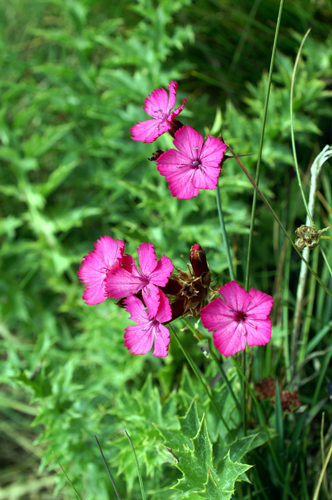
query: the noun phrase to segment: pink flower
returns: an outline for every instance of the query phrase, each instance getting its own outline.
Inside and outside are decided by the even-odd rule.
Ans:
[[[217,138],[208,136],[205,142],[200,134],[188,125],[179,129],[175,134],[175,138],[173,143],[179,151],[172,149],[160,155],[157,160],[158,170],[167,180],[173,197],[181,199],[189,199],[198,195],[200,189],[215,189],[217,185],[217,181],[221,168],[220,164],[227,148],[226,144]]]
[[[218,297],[201,310],[201,317],[204,327],[211,331],[216,331],[213,335],[214,344],[220,353],[226,356],[232,355],[248,346],[267,344],[271,338],[271,321],[268,316],[272,308],[274,300],[271,296],[252,288],[248,293],[236,281],[233,281],[221,287],[219,291],[224,300]]]
[[[155,89],[145,100],[145,106],[142,108],[154,119],[141,122],[130,129],[132,133],[132,140],[141,141],[148,143],[152,143],[161,135],[171,129],[171,122],[183,109],[186,102],[186,97],[183,101],[182,105],[171,112],[176,102],[176,92],[178,85],[176,81],[171,81],[169,85],[169,99],[165,88]]]
[[[110,298],[119,299],[137,293],[142,289],[144,300],[147,294],[156,287],[162,287],[166,285],[173,270],[173,266],[171,260],[164,255],[158,262],[157,260],[153,244],[151,243],[142,243],[137,250],[139,258],[140,272],[138,269],[133,258],[129,255],[124,255],[122,263],[122,267],[118,268],[114,273],[106,275],[106,290]]]
[[[82,266],[78,271],[78,275],[81,282],[87,286],[82,297],[88,305],[95,305],[107,300],[107,294],[105,290],[105,279],[108,273],[113,271],[120,266],[123,257],[124,247],[124,242],[120,240],[115,240],[108,236],[103,236],[94,244],[96,248],[85,256],[81,262]]]
[[[130,326],[125,329],[125,345],[132,354],[148,354],[154,342],[154,350],[153,355],[159,357],[166,357],[168,353],[168,349],[170,338],[169,330],[161,324],[172,319],[172,314],[169,301],[162,291],[155,287],[154,291],[145,296],[146,309],[142,301],[133,295],[126,298],[124,302],[125,308],[131,315],[129,319],[137,322],[137,325]]]

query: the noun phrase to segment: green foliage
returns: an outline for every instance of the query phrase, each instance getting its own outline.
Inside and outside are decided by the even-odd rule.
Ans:
[[[233,2],[126,0],[117,4],[103,0],[0,0],[1,53],[0,164],[0,247],[1,439],[8,462],[0,487],[27,483],[27,479],[58,468],[52,454],[53,450],[84,500],[109,500],[114,494],[92,435],[98,435],[123,500],[141,498],[134,458],[123,430],[127,428],[136,450],[149,499],[194,497],[197,490],[203,498],[230,498],[235,487],[235,499],[247,494],[237,485],[250,480],[253,493],[260,498],[263,490],[271,500],[286,493],[300,499],[313,490],[320,465],[320,442],[321,409],[329,420],[332,412],[324,379],[331,378],[330,355],[332,306],[323,293],[310,284],[308,305],[303,306],[308,334],[302,364],[294,379],[300,387],[301,413],[284,415],[277,397],[275,409],[268,400],[261,403],[276,451],[292,474],[281,481],[270,457],[256,407],[251,407],[248,437],[243,438],[241,417],[230,394],[216,377],[217,367],[196,348],[196,340],[185,330],[181,339],[212,390],[213,397],[237,438],[232,443],[205,393],[184,366],[183,356],[172,339],[167,360],[131,355],[123,345],[123,331],[127,324],[127,313],[108,301],[95,307],[83,305],[77,274],[80,262],[100,236],[106,234],[125,240],[127,252],[132,253],[141,241],[153,241],[159,258],[165,252],[177,267],[185,270],[190,247],[198,241],[206,250],[211,269],[221,284],[228,280],[227,263],[219,227],[214,192],[204,191],[194,200],[173,200],[165,181],[147,159],[154,150],[172,147],[171,137],[162,136],[152,146],[131,141],[129,128],[147,116],[142,109],[143,100],[155,88],[166,87],[172,78],[179,82],[178,101],[189,98],[181,119],[204,133],[221,134],[237,153],[253,153],[244,160],[251,174],[256,163],[271,44],[278,2],[261,2],[255,15],[248,0],[234,8]],[[314,156],[330,139],[332,38],[328,28],[331,18],[326,4],[301,0],[286,5],[268,112],[260,186],[292,234],[305,217],[294,179],[289,132],[289,92],[294,59],[305,29],[314,27],[303,49],[294,89],[295,134],[301,170],[306,173]],[[298,275],[298,260],[285,252],[283,236],[272,226],[270,215],[258,205],[254,237],[251,285],[275,296],[271,346],[252,350],[251,385],[268,375],[279,379],[281,389],[285,382],[287,338],[291,330]],[[233,159],[226,162],[220,179],[223,207],[238,280],[244,278],[252,188]],[[331,166],[324,165],[315,222],[319,228],[331,225]],[[228,361],[223,367],[238,399],[242,391],[235,371]],[[56,490],[61,498],[75,498],[61,474]],[[326,265],[317,257],[315,266],[326,284],[331,279]],[[244,46],[237,45],[249,25]],[[54,475],[50,475],[48,496],[54,485]],[[200,324],[196,328],[211,340]]]
[[[182,491],[184,499],[191,493],[195,493],[204,498],[216,498],[229,499],[233,495],[235,482],[250,466],[231,461],[229,447],[227,453],[225,442],[223,452],[219,442],[217,457],[213,458],[213,452],[205,417],[200,422],[197,414],[196,401],[194,400],[185,416],[179,419],[180,429],[176,430],[160,429],[162,435],[166,440],[165,444],[176,461],[176,467],[182,472],[183,476],[173,488]],[[242,454],[238,452],[238,459],[242,458]],[[237,444],[237,450],[244,449]],[[234,443],[231,451],[234,453]],[[252,437],[248,439],[252,441]]]

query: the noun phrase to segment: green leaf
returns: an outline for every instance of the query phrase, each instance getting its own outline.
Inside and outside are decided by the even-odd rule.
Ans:
[[[167,432],[163,429],[159,430],[165,438],[166,436],[166,445],[172,448],[171,453],[177,460],[176,467],[182,472],[183,476],[173,488],[179,490],[186,496],[191,493],[198,493],[205,498],[221,498],[226,499],[230,498],[233,493],[235,483],[251,466],[232,461],[230,457],[230,449],[224,454],[222,451],[217,458],[217,465],[215,465],[212,450],[212,446],[207,427],[205,416],[201,420],[198,431],[196,436],[192,438],[188,436],[195,431],[198,420],[196,406],[196,401],[194,400],[189,409],[185,417],[179,418],[181,429]],[[251,435],[239,444],[233,443],[232,454],[241,458],[249,448],[255,437]],[[225,443],[220,441],[218,447],[226,446]]]

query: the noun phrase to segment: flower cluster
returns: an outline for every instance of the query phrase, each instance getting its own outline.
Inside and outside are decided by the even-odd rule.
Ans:
[[[130,314],[130,319],[137,321],[137,326],[130,326],[125,329],[125,344],[130,352],[134,354],[145,354],[150,351],[154,342],[154,356],[167,356],[170,336],[169,331],[162,324],[172,319],[172,315],[169,301],[160,288],[166,285],[173,270],[173,266],[169,258],[164,255],[158,262],[152,243],[142,243],[137,250],[140,268],[139,270],[132,256],[128,254],[124,255],[124,242],[104,235],[95,244],[95,249],[84,257],[78,274],[80,279],[86,286],[83,296],[86,304],[93,305],[101,303],[108,298],[121,299],[121,303]]]
[[[198,195],[200,189],[207,189],[211,190],[216,188],[221,166],[227,146],[221,139],[207,136],[206,140],[195,130],[188,125],[184,126],[175,117],[183,110],[186,100],[176,110],[172,111],[176,101],[177,82],[171,81],[169,85],[170,95],[168,99],[165,89],[154,90],[145,101],[144,109],[153,119],[135,125],[131,130],[133,140],[151,143],[168,130],[174,138],[173,144],[178,149],[171,149],[165,152],[158,150],[151,159],[156,161],[158,170],[166,179],[173,197],[181,199],[189,199]]]
[[[124,254],[124,242],[104,235],[95,244],[95,249],[84,257],[78,274],[80,279],[86,286],[83,297],[87,305],[99,304],[109,298],[119,300],[118,305],[126,309],[136,324],[125,329],[125,345],[132,354],[147,354],[154,344],[153,356],[166,357],[171,336],[165,325],[178,317],[192,317],[200,315],[204,327],[213,334],[214,345],[223,356],[233,355],[247,346],[266,345],[271,339],[271,321],[269,316],[273,303],[273,297],[252,288],[248,293],[234,280],[220,288],[220,285],[211,286],[211,276],[205,252],[198,243],[191,248],[187,272],[177,269],[172,278],[173,264],[164,254],[158,261],[152,243],[141,243],[138,248],[139,268],[130,254]],[[176,118],[183,110],[186,100],[175,110],[177,82],[171,81],[169,85],[169,96],[164,88],[154,90],[146,99],[143,108],[152,119],[137,124],[131,128],[132,140],[150,143],[167,131],[172,135],[175,148],[165,152],[158,149],[149,160],[156,161],[158,171],[167,179],[172,195],[180,199],[189,199],[198,195],[200,189],[215,189],[228,146],[219,138],[209,136],[205,139],[189,125],[184,125]],[[219,291],[220,296],[206,305],[206,303],[217,296]]]
[[[125,329],[125,345],[132,354],[147,354],[154,344],[154,356],[167,357],[170,338],[170,332],[164,325],[180,317],[194,317],[200,314],[204,327],[213,332],[214,345],[222,355],[228,356],[245,349],[246,345],[264,345],[271,340],[271,321],[268,316],[273,304],[273,297],[254,289],[247,292],[237,283],[233,281],[221,287],[219,285],[211,286],[211,275],[205,253],[198,243],[191,248],[187,272],[176,268],[176,273],[171,277],[173,265],[169,258],[164,255],[157,261],[153,243],[141,243],[138,248],[139,269],[131,255],[124,255],[124,242],[104,235],[95,244],[95,249],[84,257],[78,274],[80,279],[86,286],[83,297],[87,305],[100,304],[108,298],[119,299],[118,305],[125,308],[130,314],[130,319],[138,323]],[[223,298],[219,297],[205,305],[219,293]]]

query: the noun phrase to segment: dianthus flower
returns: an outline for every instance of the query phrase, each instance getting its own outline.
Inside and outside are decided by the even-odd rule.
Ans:
[[[248,293],[236,281],[233,281],[221,287],[219,291],[224,300],[219,297],[211,302],[201,310],[201,317],[204,327],[210,331],[214,331],[213,338],[214,344],[220,353],[226,356],[232,355],[241,350],[244,350],[246,346],[263,345],[267,344],[271,338],[271,321],[268,316],[272,308],[274,300],[273,297],[252,288]]]
[[[162,291],[155,287],[150,293],[144,296],[145,303],[148,309],[146,309],[142,301],[136,297],[132,295],[128,297],[124,300],[125,309],[131,314],[130,319],[138,323],[134,325],[125,328],[125,345],[132,354],[145,354],[149,352],[154,342],[154,350],[153,355],[159,357],[166,357],[168,353],[168,348],[170,340],[170,334],[168,329],[162,324],[172,319],[172,314],[169,301]]]
[[[115,240],[109,236],[103,236],[94,244],[96,248],[90,252],[84,257],[79,270],[78,275],[81,282],[87,286],[82,297],[88,305],[95,305],[105,301],[108,296],[105,290],[105,280],[108,273],[113,271],[119,267],[122,261],[124,249],[124,242],[120,240]]]
[[[176,102],[176,92],[178,85],[176,81],[171,81],[169,85],[169,98],[164,88],[156,89],[145,99],[143,108],[153,119],[138,123],[130,129],[132,133],[132,139],[138,141],[142,141],[146,143],[151,143],[156,140],[159,136],[168,131],[172,128],[172,122],[177,115],[182,111],[186,102],[186,98],[184,98],[182,105],[173,111],[172,110]]]
[[[106,290],[110,298],[119,299],[137,293],[142,289],[143,299],[154,287],[165,286],[173,270],[173,265],[171,261],[167,256],[163,255],[161,259],[157,261],[153,243],[142,243],[137,250],[139,259],[140,271],[138,269],[132,256],[126,255],[123,257],[122,266],[115,270],[115,272],[106,276]]]
[[[215,189],[221,168],[220,164],[224,156],[227,146],[224,142],[214,137],[207,136],[205,143],[203,138],[198,132],[188,125],[179,129],[175,134],[175,138],[173,143],[178,150],[172,149],[160,155],[156,161],[158,170],[167,180],[173,197],[181,199],[189,199],[198,195],[200,189]]]

